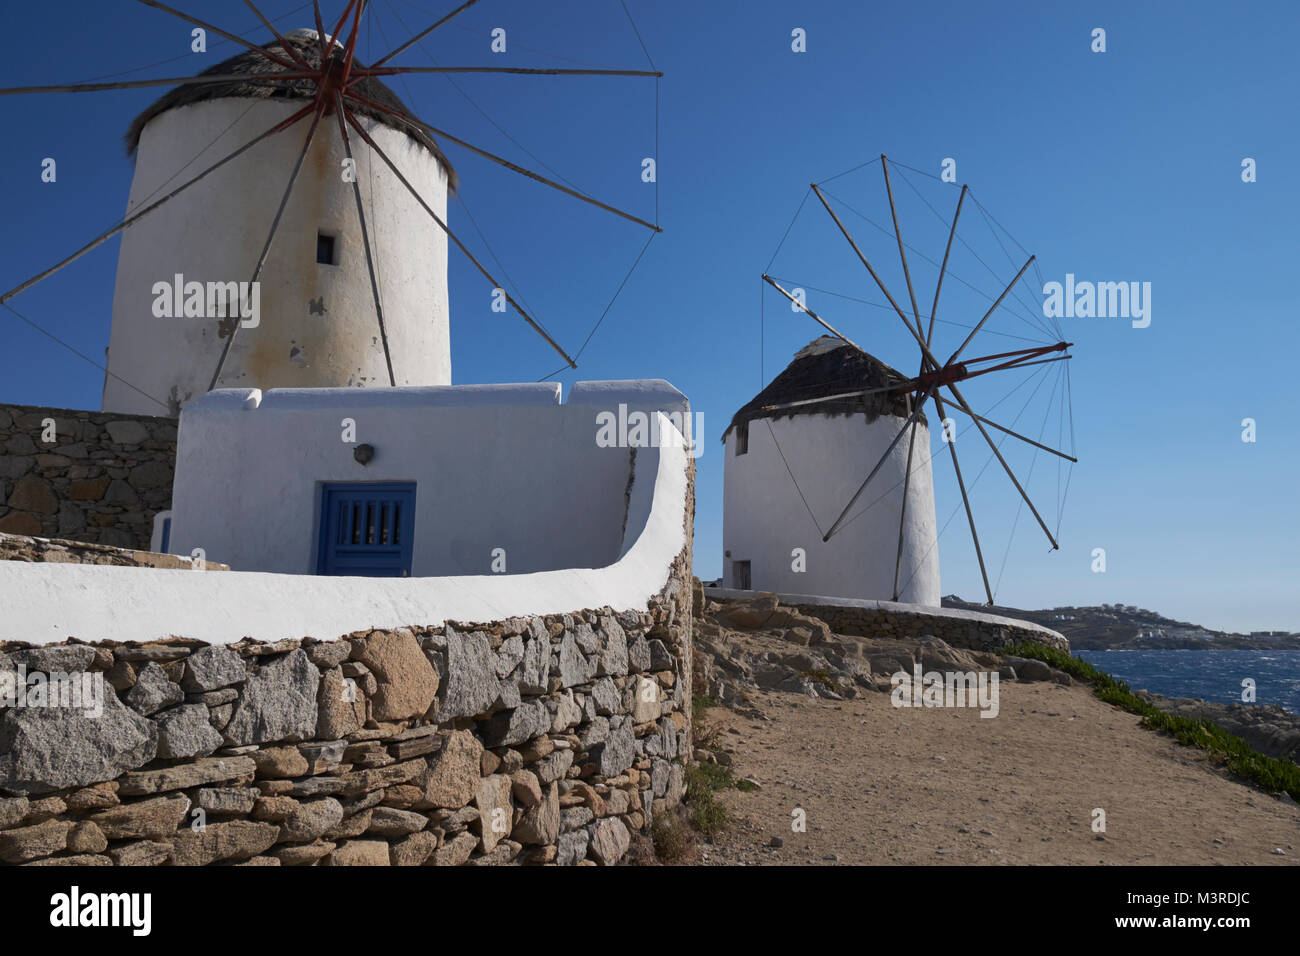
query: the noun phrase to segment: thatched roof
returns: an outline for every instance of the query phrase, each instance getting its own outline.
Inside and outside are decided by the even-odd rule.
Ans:
[[[134,154],[146,124],[161,113],[174,108],[220,98],[281,99],[313,99],[316,85],[310,79],[266,83],[235,81],[202,85],[186,84],[172,89],[134,119],[125,136],[128,155]],[[203,71],[198,75],[219,74],[263,75],[292,72],[251,50],[246,50]],[[457,188],[457,176],[452,166],[436,143],[424,131],[404,126],[399,120],[371,107],[355,103],[349,105],[353,111],[404,132],[435,155],[448,174],[450,188]],[[405,116],[415,117],[397,95],[377,78],[369,77],[360,81],[355,88],[361,95]],[[313,67],[318,67],[322,58],[315,30],[300,30],[286,36],[286,42]],[[272,41],[261,48],[284,55],[279,41]]]
[[[874,357],[863,353],[832,336],[824,335],[801,350],[787,368],[735,414],[723,437],[738,425],[757,419],[820,415],[865,414],[870,422],[884,413],[905,419],[910,413],[906,392],[884,392],[765,412],[764,406],[777,405],[900,383],[909,378]],[[923,414],[918,417],[918,422],[927,422]]]

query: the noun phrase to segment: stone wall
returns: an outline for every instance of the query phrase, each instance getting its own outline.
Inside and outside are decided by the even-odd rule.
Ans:
[[[1019,622],[990,615],[935,613],[887,608],[864,608],[798,603],[789,606],[800,612],[825,621],[835,633],[866,637],[936,637],[954,647],[983,651],[992,651],[1005,646],[1026,641],[1048,645],[1069,652],[1069,643],[1063,636],[1028,622]]]
[[[60,564],[83,564],[170,569],[221,571],[229,570],[227,565],[209,561],[197,562],[180,556],[120,548],[100,544],[8,534],[0,532],[0,560]]]
[[[178,426],[176,419],[0,404],[0,532],[69,539],[143,550],[149,549],[154,513],[170,508]],[[54,422],[53,434],[46,425],[49,420]]]
[[[666,586],[645,612],[598,610],[494,622],[359,632],[338,640],[206,645],[179,639],[140,645],[70,643],[34,648],[0,645],[0,673],[29,674],[26,707],[9,695],[0,711],[0,862],[35,865],[365,865],[615,864],[654,818],[684,797],[684,765],[691,752],[689,719],[692,610],[689,545],[677,561]],[[71,706],[37,707],[30,684],[32,672],[87,675],[103,689],[100,717]]]
[[[954,647],[980,651],[993,651],[1006,646],[1027,641],[1047,645],[1069,653],[1069,642],[1063,635],[1034,623],[1000,616],[949,608],[936,608],[881,601],[814,599],[797,595],[772,595],[767,592],[750,592],[718,588],[704,588],[704,594],[712,600],[723,602],[751,602],[756,596],[766,594],[774,608],[777,604],[792,611],[823,620],[835,634],[876,638],[888,637],[903,638],[935,637]]]

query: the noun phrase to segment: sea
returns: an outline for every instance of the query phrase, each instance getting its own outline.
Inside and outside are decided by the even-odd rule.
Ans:
[[[1292,713],[1300,713],[1300,650],[1078,650],[1076,656],[1130,685],[1133,690],[1144,690],[1170,697],[1198,698],[1224,704],[1242,702],[1243,681],[1249,679],[1255,683],[1255,703],[1281,706]]]

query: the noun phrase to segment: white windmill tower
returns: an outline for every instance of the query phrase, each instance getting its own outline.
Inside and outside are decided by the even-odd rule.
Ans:
[[[1055,551],[1058,541],[1001,448],[1012,438],[1032,448],[1027,476],[1032,477],[1040,452],[1057,458],[1057,534],[1070,477],[1062,462],[1076,463],[1078,458],[1041,441],[1054,418],[1060,444],[1074,439],[1068,366],[1070,344],[1059,325],[1044,324],[1014,291],[1036,259],[1031,255],[997,295],[951,273],[978,297],[963,300],[962,309],[992,303],[974,325],[937,318],[963,204],[969,194],[1013,267],[1014,262],[987,212],[964,184],[949,221],[905,178],[948,232],[941,263],[904,241],[886,155],[878,157],[911,315],[890,291],[832,203],[866,221],[887,238],[891,231],[825,189],[827,183],[876,163],[876,159],[811,186],[794,220],[814,194],[888,304],[859,300],[895,312],[919,349],[919,372],[909,378],[872,357],[804,303],[766,270],[761,280],[830,333],[799,352],[793,364],[736,415],[726,435],[724,550],[726,582],[730,587],[936,605],[940,603],[937,544],[929,429],[923,410],[932,401],[967,519],[989,606],[995,602],[969,492],[995,458]],[[1054,367],[1056,371],[1055,393],[1047,400],[1037,440],[976,412],[963,391],[970,381],[992,374],[1030,369],[1028,376],[986,410],[991,413],[1017,390],[1037,379],[1038,383],[1010,423],[1017,426]],[[1012,338],[1037,344],[971,357],[964,353],[1000,309],[1037,330],[1036,340],[1015,333]],[[969,485],[959,463],[957,415],[964,415],[991,452]],[[934,297],[928,314],[921,313],[907,250],[937,269]],[[945,361],[935,354],[937,320],[969,331]],[[961,243],[982,266],[999,276],[963,237]]]
[[[288,135],[272,136],[216,171],[125,233],[119,257],[103,407],[122,413],[158,414],[158,406],[141,392],[167,400],[173,414],[188,400],[215,386],[260,388],[389,385],[389,356],[395,385],[451,385],[446,234],[355,133],[348,164],[347,148],[331,117],[324,118],[304,155],[302,124]],[[300,112],[316,91],[311,80],[271,84],[257,79],[287,70],[250,49],[214,66],[199,76],[248,74],[250,80],[176,87],[135,119],[126,139],[137,160],[127,215],[161,195],[191,159],[195,170]],[[448,189],[456,183],[451,165],[428,134],[362,102],[355,109],[367,131],[444,222]],[[322,54],[316,30],[297,30],[284,38],[296,58],[318,67]],[[406,108],[382,81],[368,76],[356,86],[356,94],[406,116]],[[292,200],[284,205],[272,244],[267,241],[268,218],[275,213],[301,154]],[[231,334],[235,304],[243,305],[238,332],[215,380],[214,370]],[[382,326],[376,322],[372,293],[372,267],[381,290]],[[257,295],[231,284],[248,283],[261,253]],[[365,221],[358,214],[352,179],[360,183]],[[197,158],[194,149],[210,144]]]
[[[194,76],[0,88],[0,96],[176,87],[133,122],[126,140],[137,161],[127,217],[53,265],[0,295],[0,308],[14,298],[122,234],[103,406],[114,412],[176,415],[187,400],[219,387],[253,388],[447,385],[451,383],[447,283],[448,245],[454,245],[489,283],[495,296],[543,338],[571,369],[578,364],[468,249],[446,222],[447,192],[456,188],[456,175],[437,144],[446,142],[657,234],[661,227],[470,143],[415,116],[383,82],[390,77],[423,74],[495,73],[527,76],[662,77],[658,70],[485,66],[404,66],[393,61],[479,1],[469,0],[367,65],[355,58],[368,0],[347,0],[332,31],[326,31],[318,3],[314,5],[316,28],[282,35],[251,0],[244,1],[276,39],[260,45],[155,0],[139,1],[239,45],[246,51]]]
[[[788,367],[735,415],[725,434],[724,521],[724,587],[858,599],[882,599],[937,606],[940,600],[939,566],[928,428],[923,414],[915,418],[915,448],[894,439],[913,413],[909,391],[885,391],[886,386],[905,383],[906,377],[837,337],[826,335],[800,350]],[[874,501],[861,501],[836,535],[828,538],[815,516],[836,514],[875,466]]]

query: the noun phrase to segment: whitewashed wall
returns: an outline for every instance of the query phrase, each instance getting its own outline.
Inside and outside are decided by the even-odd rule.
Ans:
[[[310,124],[309,118],[263,142],[177,196],[125,232],[120,249],[103,408],[108,411],[158,415],[168,411],[125,383],[173,407],[206,391],[223,346],[214,320],[153,317],[154,284],[182,273],[187,281],[249,281]],[[351,183],[342,180],[343,143],[335,119],[323,118],[287,206],[262,274],[260,327],[239,329],[219,387],[296,387],[389,385]],[[394,369],[398,385],[450,385],[446,236],[377,156],[350,130],[380,284]],[[306,103],[225,98],[168,110],[143,128],[127,213],[136,212],[276,124]],[[363,118],[368,131],[445,222],[447,173],[431,153],[402,132]],[[336,266],[316,264],[317,232],[336,235]],[[328,313],[312,315],[308,303],[323,298]]]
[[[563,405],[558,384],[372,389],[218,390],[192,402],[182,413],[173,504],[171,551],[187,555],[197,548],[233,569],[303,574],[316,572],[321,490],[323,482],[412,481],[417,485],[412,574],[418,576],[489,574],[495,548],[505,549],[507,574],[522,574],[564,568],[598,568],[614,563],[627,548],[624,529],[630,496],[631,450],[597,447],[597,414],[619,406],[671,412],[686,399],[665,382],[581,383]],[[363,467],[352,453],[361,442],[375,447],[374,459]],[[354,419],[356,444],[343,442],[343,419]]]
[[[5,603],[0,619],[0,641],[21,641],[42,645],[75,637],[81,640],[147,641],[178,635],[213,644],[235,643],[245,637],[267,641],[308,636],[327,641],[361,629],[443,624],[447,621],[484,622],[592,608],[645,611],[649,601],[664,588],[687,541],[688,458],[685,449],[670,445],[638,449],[637,482],[652,489],[650,494],[633,493],[624,551],[615,563],[592,569],[572,568],[519,575],[395,578],[346,578],[239,571],[220,572],[0,561],[0,593]]]
[[[849,598],[891,600],[909,439],[905,435],[852,511],[854,515],[883,494],[884,498],[824,543],[787,470],[783,454],[823,532],[828,530],[899,430],[903,420],[882,415],[869,425],[864,414],[850,415],[800,415],[777,420],[761,419],[749,423],[748,455],[735,456],[735,429],[728,433],[725,448],[724,506],[724,587],[735,587],[734,561],[750,560],[752,587],[757,590]],[[928,429],[918,426],[904,533],[904,547],[900,575],[900,602],[936,606],[940,603],[939,564]],[[806,572],[792,571],[792,549],[806,550]]]

